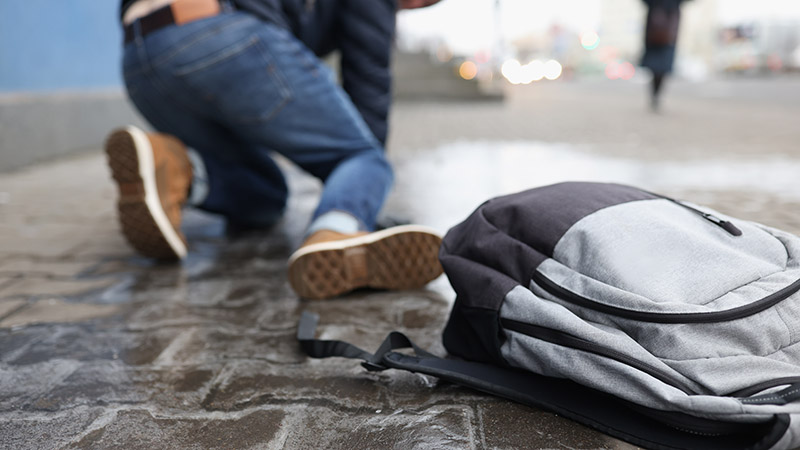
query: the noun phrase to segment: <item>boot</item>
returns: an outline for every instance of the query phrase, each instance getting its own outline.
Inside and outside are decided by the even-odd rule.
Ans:
[[[164,260],[179,260],[185,257],[187,252],[186,240],[180,230],[182,205],[186,202],[192,179],[192,169],[186,147],[176,138],[163,134],[149,134],[133,126],[111,132],[107,139],[105,147],[113,178],[118,185],[119,193],[118,203],[119,221],[124,235],[131,246],[143,256]]]
[[[331,298],[359,288],[400,290],[421,288],[442,274],[443,270],[437,257],[442,238],[432,230],[425,227],[414,225],[404,225],[370,233],[344,234],[329,230],[321,230],[311,235],[289,259],[289,282],[300,298],[313,299]]]

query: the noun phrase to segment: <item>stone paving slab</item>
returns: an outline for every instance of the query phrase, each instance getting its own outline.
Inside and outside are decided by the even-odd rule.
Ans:
[[[26,325],[42,323],[60,323],[79,322],[109,316],[117,313],[119,307],[112,305],[72,304],[56,298],[50,298],[36,301],[24,308],[17,309],[7,318],[0,321],[0,328],[14,328]]]
[[[633,447],[552,414],[417,375],[391,371],[371,374],[349,359],[308,360],[295,342],[296,322],[303,309],[321,314],[318,337],[345,340],[372,351],[389,331],[398,330],[438,355],[446,354],[439,339],[455,294],[443,276],[422,290],[406,292],[361,291],[336,300],[316,302],[298,301],[286,282],[286,258],[299,243],[319,191],[319,184],[286,165],[292,194],[287,217],[272,230],[229,237],[220,219],[188,211],[184,230],[192,247],[188,258],[180,265],[158,264],[136,256],[120,236],[114,210],[114,191],[102,155],[96,152],[0,176],[0,387],[0,448],[588,448],[627,449]],[[399,104],[393,118],[394,134],[389,152],[396,164],[398,181],[386,211],[446,231],[487,198],[576,176],[631,183],[702,203],[741,217],[800,233],[800,195],[782,187],[792,185],[791,175],[750,173],[756,182],[744,185],[737,175],[742,167],[777,167],[742,143],[763,135],[763,150],[789,168],[800,159],[796,136],[783,127],[800,119],[800,110],[783,104],[775,113],[766,103],[731,103],[720,115],[713,99],[675,97],[664,117],[642,115],[638,98],[555,83],[550,90],[531,89],[504,104]],[[752,119],[744,110],[768,111],[773,122]],[[601,112],[622,119],[627,123],[596,123]],[[725,182],[711,185],[706,175],[719,170]],[[741,165],[724,166],[732,153]],[[580,98],[583,114],[571,107]],[[695,124],[700,116],[712,123]]]
[[[0,434],[4,448],[39,449],[62,449],[69,445],[72,441],[80,439],[85,432],[103,416],[104,407],[81,407],[62,412],[51,414],[39,414],[35,416],[28,413],[7,413],[0,421]]]
[[[70,261],[45,261],[22,258],[6,257],[0,264],[0,277],[39,277],[71,279],[79,277],[82,273],[97,264],[92,262]]]
[[[0,288],[0,298],[22,297],[27,298],[60,295],[67,296],[87,293],[87,292],[106,288],[113,284],[113,280],[106,279],[102,280],[55,279],[41,278],[34,275],[27,276],[23,275],[19,279],[5,287]]]
[[[82,437],[67,448],[91,449],[118,448],[149,450],[153,448],[160,448],[166,443],[179,448],[194,449],[227,448],[234,442],[236,448],[256,448],[272,442],[279,433],[287,412],[277,408],[269,410],[259,410],[248,413],[225,416],[199,417],[166,416],[146,410],[124,410],[102,417],[103,424]]]

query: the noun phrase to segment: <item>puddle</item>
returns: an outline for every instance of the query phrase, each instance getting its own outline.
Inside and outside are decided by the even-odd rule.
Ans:
[[[470,142],[452,143],[429,152],[415,152],[413,157],[400,159],[397,163],[398,171],[397,191],[390,201],[392,209],[411,212],[413,218],[443,229],[460,220],[486,199],[564,181],[592,181],[628,184],[671,195],[687,192],[746,192],[750,195],[762,193],[770,197],[790,201],[800,200],[797,179],[800,172],[800,159],[773,156],[755,159],[729,158],[722,155],[679,160],[669,159],[669,154],[662,160],[607,157],[584,151],[569,145],[534,142]]]

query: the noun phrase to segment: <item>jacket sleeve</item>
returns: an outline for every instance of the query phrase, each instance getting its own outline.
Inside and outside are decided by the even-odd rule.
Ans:
[[[338,42],[341,55],[341,70],[343,87],[377,139],[385,145],[388,132],[388,115],[391,104],[391,70],[390,66],[393,47],[396,20],[397,0],[340,0],[340,9],[338,13]]]

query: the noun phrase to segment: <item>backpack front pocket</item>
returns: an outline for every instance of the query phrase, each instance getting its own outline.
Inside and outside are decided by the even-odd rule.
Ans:
[[[759,300],[791,285],[800,278],[800,270],[795,249],[788,248],[783,241],[761,227],[746,221],[729,218],[717,212],[662,199],[631,202],[599,210],[575,223],[562,237],[555,247],[552,258],[539,266],[536,273],[580,296],[603,299],[608,306],[658,313],[681,313],[710,312],[733,309]],[[630,298],[605,291],[604,286],[635,296]],[[738,233],[734,234],[720,223],[734,227]],[[543,288],[548,282],[538,279]]]

